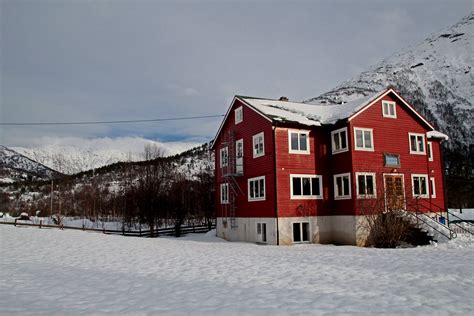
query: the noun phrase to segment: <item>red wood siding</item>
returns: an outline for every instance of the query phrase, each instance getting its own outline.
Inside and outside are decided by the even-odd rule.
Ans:
[[[220,150],[227,134],[230,129],[235,132],[235,141],[243,138],[244,148],[244,172],[243,176],[236,177],[238,183],[245,195],[239,194],[236,199],[236,217],[275,217],[275,202],[274,159],[273,134],[272,123],[239,100],[236,100],[222,129],[215,146],[216,188],[216,209],[218,217],[224,216],[220,201],[220,184],[223,183],[222,176],[222,171],[220,167]],[[248,184],[247,179],[261,176],[265,176],[265,201],[248,201]],[[257,158],[253,158],[252,136],[264,131],[264,143],[265,155]],[[243,107],[243,121],[236,125],[235,123],[234,110],[241,106]]]
[[[404,175],[405,194],[410,203],[412,199],[412,187],[411,174],[425,174],[429,177],[434,177],[436,186],[436,198],[422,198],[418,200],[425,204],[431,202],[440,206],[444,206],[444,197],[442,181],[442,169],[439,144],[437,141],[433,141],[433,146],[434,162],[428,162],[428,154],[424,155],[410,154],[409,133],[417,133],[424,134],[428,131],[427,127],[410,111],[406,109],[398,98],[389,94],[351,120],[349,124],[351,137],[350,140],[351,148],[355,148],[354,131],[353,127],[373,128],[374,152],[353,150],[351,151],[353,170],[352,187],[354,194],[356,189],[355,172],[375,172],[377,179],[377,191],[384,193],[379,189],[383,188],[383,174],[388,173],[398,173]],[[397,118],[387,118],[382,116],[382,100],[394,101],[396,104],[396,112]],[[383,157],[384,153],[400,154],[400,168],[384,167]],[[426,136],[425,134],[425,149],[427,152]]]
[[[288,130],[298,130],[298,129],[282,127],[278,127],[275,132],[276,134],[276,159],[277,187],[277,198],[278,216],[283,217],[314,216],[328,214],[328,206],[329,194],[328,190],[329,180],[329,171],[327,167],[328,150],[330,150],[327,145],[327,136],[322,128],[299,128],[299,130],[306,131],[310,131],[309,136],[309,144],[310,154],[289,153],[289,141]],[[290,174],[301,174],[322,175],[322,181],[323,185],[322,189],[323,195],[323,199],[291,199]]]

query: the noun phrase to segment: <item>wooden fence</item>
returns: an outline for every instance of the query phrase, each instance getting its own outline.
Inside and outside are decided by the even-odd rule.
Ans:
[[[145,230],[140,229],[131,231],[127,230],[123,227],[122,230],[115,230],[95,228],[77,227],[66,226],[60,225],[42,224],[42,222],[38,223],[31,223],[21,220],[15,220],[15,222],[0,222],[0,224],[19,226],[30,226],[42,228],[52,228],[67,229],[87,231],[97,232],[106,234],[139,237],[145,237],[152,238],[162,236],[181,236],[190,233],[205,233],[217,227],[215,222],[210,222],[205,225],[195,225],[175,227],[159,228],[152,230],[149,229]]]

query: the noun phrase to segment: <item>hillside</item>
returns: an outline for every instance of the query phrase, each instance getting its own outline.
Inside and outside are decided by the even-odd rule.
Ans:
[[[170,142],[165,143],[137,137],[122,137],[113,139],[107,138],[84,139],[78,138],[53,139],[45,145],[27,148],[23,147],[13,147],[12,149],[21,154],[48,167],[66,174],[73,174],[98,168],[118,162],[133,162],[147,160],[144,156],[144,150],[147,146],[151,146],[160,150],[161,154],[168,156],[175,155],[199,145],[195,143]]]
[[[18,181],[23,181],[48,180],[61,174],[47,167],[42,164],[30,159],[15,151],[4,146],[0,146],[0,183],[12,183]]]
[[[439,130],[450,136],[449,147],[453,149],[460,150],[466,155],[472,145],[473,126],[474,80],[473,71],[473,29],[474,15],[472,12],[451,27],[433,35],[417,45],[406,49],[379,63],[355,77],[341,84],[334,89],[317,97],[308,98],[305,102],[310,103],[314,102],[332,104],[343,102],[348,102],[384,89],[388,86],[393,86],[421,113],[437,126]]]

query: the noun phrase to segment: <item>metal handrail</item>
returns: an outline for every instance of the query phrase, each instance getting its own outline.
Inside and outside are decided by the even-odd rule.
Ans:
[[[435,226],[432,225],[422,217],[419,216],[419,214],[424,214],[419,212],[407,211],[407,213],[419,220],[423,222],[430,227],[442,235],[449,239],[457,238],[457,234],[447,226],[442,224],[428,216],[425,216],[425,218],[428,218],[439,226],[440,225],[445,228],[451,233],[448,235],[440,230]]]

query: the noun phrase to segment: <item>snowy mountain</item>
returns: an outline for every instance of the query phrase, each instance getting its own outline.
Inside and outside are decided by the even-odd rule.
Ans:
[[[417,45],[404,50],[372,67],[366,71],[348,81],[344,82],[332,90],[317,97],[307,99],[305,103],[322,103],[332,104],[351,101],[384,89],[388,86],[393,86],[421,113],[437,126],[439,130],[451,136],[449,146],[453,149],[460,149],[465,153],[472,144],[473,124],[474,82],[473,70],[473,31],[474,13],[471,13],[456,24],[439,33],[433,35]]]
[[[11,183],[24,180],[48,180],[58,175],[59,173],[41,164],[26,157],[15,151],[0,145],[0,183]]]
[[[73,174],[87,170],[95,169],[118,162],[122,162],[141,161],[145,160],[144,151],[146,146],[150,146],[159,150],[163,156],[175,155],[182,152],[197,145],[196,143],[184,143],[180,142],[170,143],[164,143],[136,137],[123,137],[114,139],[108,138],[85,139],[77,138],[64,138],[47,141],[48,145],[44,145],[32,148],[16,147],[11,148],[19,153],[48,167],[66,174]]]

